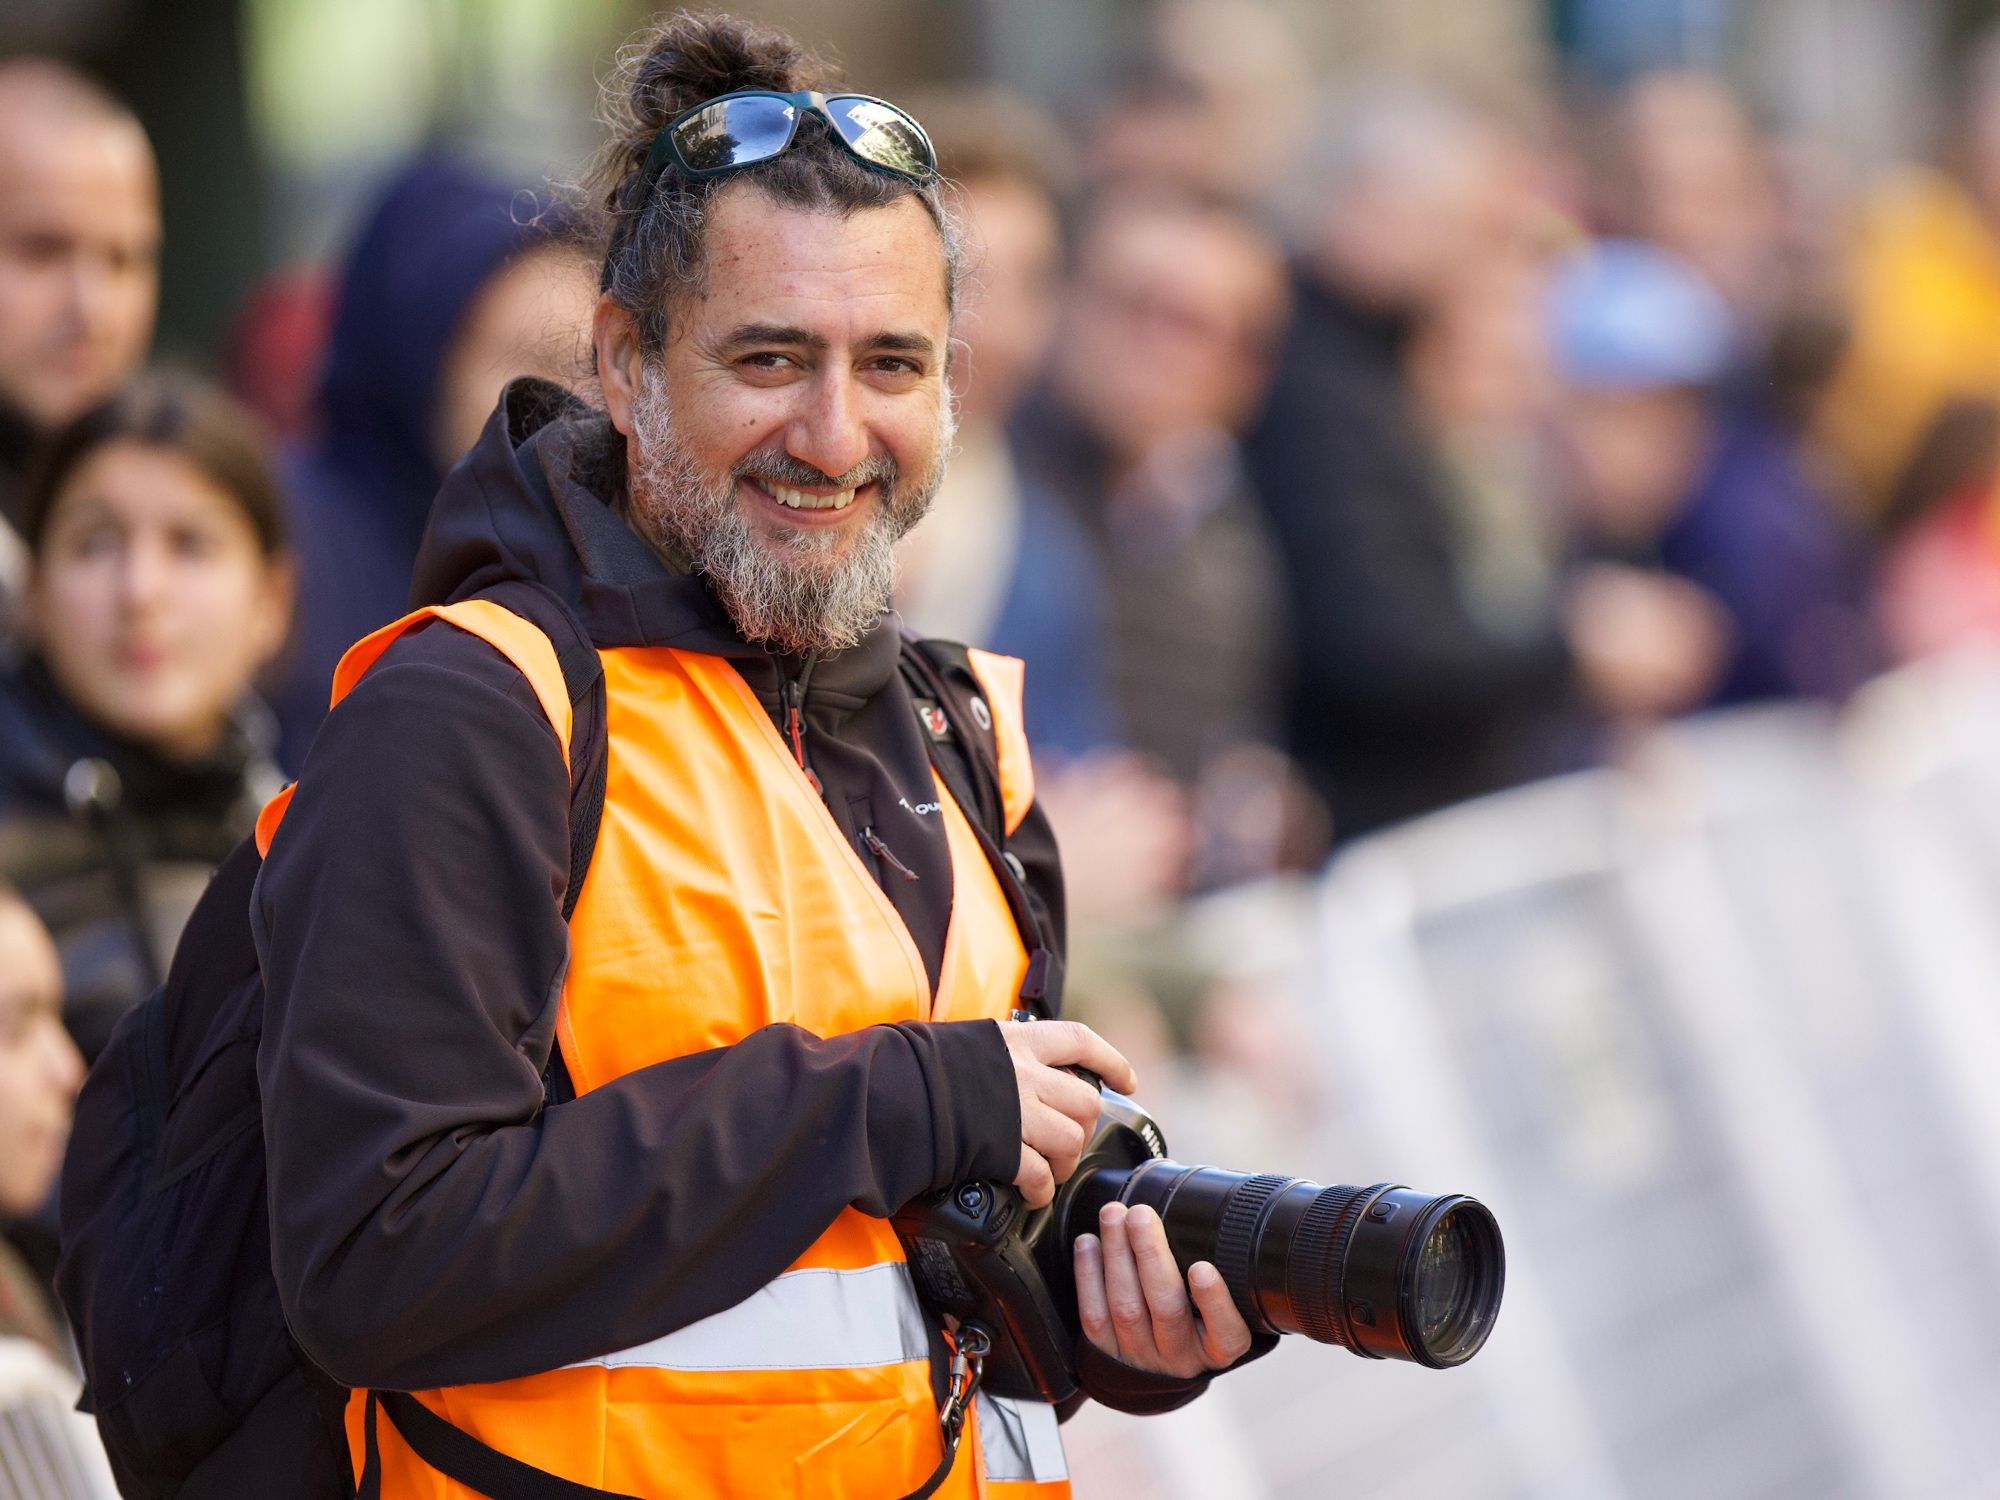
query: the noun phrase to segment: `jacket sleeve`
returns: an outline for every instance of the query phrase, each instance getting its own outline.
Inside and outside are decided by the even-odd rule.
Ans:
[[[646,1341],[734,1304],[785,1269],[846,1206],[883,1216],[917,1194],[969,1176],[1010,1179],[1018,1156],[1018,1104],[1005,1047],[993,1022],[883,1025],[824,1040],[792,1026],[768,1026],[732,1046],[646,1067],[568,1102],[545,1106],[541,1075],[568,953],[560,902],[567,871],[567,779],[558,742],[520,675],[481,642],[440,626],[398,642],[323,727],[256,887],[252,914],[268,1005],[258,1065],[267,1140],[273,1263],[286,1316],[303,1349],[335,1379],[353,1386],[416,1389],[521,1376]]]

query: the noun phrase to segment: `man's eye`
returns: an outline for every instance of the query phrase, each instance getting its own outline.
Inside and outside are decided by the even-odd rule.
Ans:
[[[739,363],[751,369],[776,371],[791,367],[795,362],[790,355],[775,351],[762,351],[745,356]]]
[[[899,356],[882,356],[874,362],[875,368],[882,373],[898,376],[918,376],[922,374],[922,369],[914,360]]]

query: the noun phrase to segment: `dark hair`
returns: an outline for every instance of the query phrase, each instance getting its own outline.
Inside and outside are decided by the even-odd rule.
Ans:
[[[719,192],[740,178],[784,205],[844,215],[914,196],[937,226],[945,258],[947,304],[954,307],[963,258],[958,237],[937,183],[922,184],[867,167],[832,139],[816,114],[801,121],[799,139],[787,152],[727,177],[690,181],[670,163],[650,192],[640,190],[640,169],[659,131],[680,113],[719,95],[746,89],[826,91],[840,86],[839,70],[778,30],[729,15],[679,12],[654,22],[628,41],[602,91],[600,113],[610,137],[593,164],[584,187],[605,218],[601,289],[637,319],[643,350],[655,353],[665,342],[671,303],[700,288],[705,268],[704,241],[709,210]]]
[[[256,532],[266,558],[285,549],[288,528],[266,438],[250,414],[208,382],[179,373],[147,372],[58,432],[41,452],[28,492],[23,534],[30,551],[38,556],[58,497],[78,469],[98,450],[121,441],[166,449],[180,455],[218,485],[237,505]]]

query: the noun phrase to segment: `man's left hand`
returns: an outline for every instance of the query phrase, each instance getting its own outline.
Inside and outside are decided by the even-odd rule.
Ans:
[[[1163,1224],[1152,1208],[1112,1203],[1101,1210],[1099,1235],[1079,1235],[1073,1249],[1078,1309],[1084,1333],[1100,1351],[1126,1365],[1153,1373],[1187,1380],[1232,1365],[1251,1349],[1251,1333],[1214,1265],[1203,1260],[1190,1267],[1185,1285],[1170,1251]]]

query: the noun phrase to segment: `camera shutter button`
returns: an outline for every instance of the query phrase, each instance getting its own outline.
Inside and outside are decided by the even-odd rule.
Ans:
[[[966,1213],[977,1216],[983,1213],[988,1203],[988,1196],[984,1187],[978,1183],[965,1183],[957,1191],[955,1200]]]

